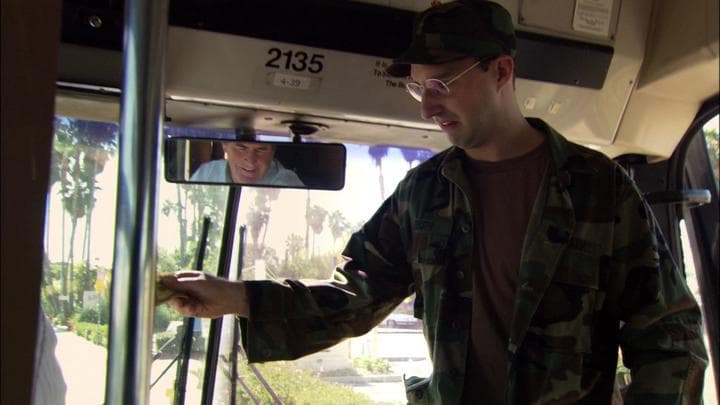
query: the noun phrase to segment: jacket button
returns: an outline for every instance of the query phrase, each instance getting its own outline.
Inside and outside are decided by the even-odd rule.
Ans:
[[[461,280],[464,278],[464,272],[462,271],[457,271],[456,273],[456,277]]]
[[[464,233],[466,233],[470,232],[470,226],[466,224],[463,224],[461,227],[461,231]]]
[[[454,321],[452,321],[451,326],[452,328],[457,330],[460,329],[460,323],[456,320]]]

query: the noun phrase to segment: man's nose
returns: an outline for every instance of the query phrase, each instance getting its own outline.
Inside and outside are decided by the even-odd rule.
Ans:
[[[422,96],[421,105],[421,117],[424,119],[431,119],[435,116],[440,114],[443,110],[443,106],[435,96],[430,92],[424,91]]]

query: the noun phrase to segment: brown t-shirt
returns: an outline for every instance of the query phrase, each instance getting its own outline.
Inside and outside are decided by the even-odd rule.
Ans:
[[[504,161],[488,162],[465,159],[464,168],[472,188],[469,195],[473,209],[475,248],[473,259],[473,292],[472,321],[463,394],[463,404],[505,404],[507,362],[507,345],[513,312],[515,293],[522,250],[529,219],[547,164],[547,147],[544,143],[524,155]]]

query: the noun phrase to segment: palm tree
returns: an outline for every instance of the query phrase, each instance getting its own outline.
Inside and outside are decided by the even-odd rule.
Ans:
[[[401,152],[405,160],[408,164],[408,169],[412,169],[412,162],[416,160],[418,160],[418,154],[419,150],[418,149],[410,148],[401,148]]]
[[[86,271],[90,271],[91,243],[92,239],[91,235],[92,217],[95,206],[96,199],[94,195],[96,190],[100,190],[95,179],[97,175],[103,171],[106,163],[114,150],[114,144],[110,143],[111,147],[109,150],[104,148],[92,148],[85,155],[85,166],[89,168],[88,172],[84,173],[86,183],[90,185],[88,200],[87,214],[87,218],[85,222],[84,239],[83,249]],[[97,132],[106,132],[113,129],[105,127]],[[114,131],[111,135],[115,135]]]
[[[382,170],[382,159],[388,155],[389,147],[385,146],[372,146],[368,148],[368,153],[372,158],[376,167],[378,168],[379,180],[379,185],[380,189],[381,199],[383,201],[385,200],[384,181]]]
[[[209,216],[211,225],[209,230],[206,260],[206,267],[211,267],[213,259],[217,259],[217,253],[219,249],[220,236],[225,212],[225,206],[227,198],[227,187],[207,186],[191,185],[187,186],[187,198],[192,206],[194,212],[194,216],[189,230],[185,230],[188,234],[188,252],[184,252],[185,266],[189,265],[200,242],[200,232],[204,218]]]
[[[310,214],[310,206],[311,202],[310,197],[310,190],[308,189],[306,193],[306,222],[305,243],[305,251],[309,253],[309,236],[310,222],[309,218]]]
[[[323,229],[323,225],[326,217],[328,213],[326,209],[320,206],[316,205],[312,205],[309,210],[307,216],[307,222],[313,231],[313,240],[312,245],[311,256],[315,257],[314,256],[316,249],[316,239],[318,235],[322,233]]]
[[[254,204],[251,208],[247,216],[248,225],[257,257],[259,257],[264,249],[265,239],[269,222],[271,209],[270,202],[276,200],[279,195],[279,189],[256,189]],[[262,240],[258,240],[262,231]]]
[[[286,246],[286,250],[285,254],[286,262],[288,259],[293,260],[298,258],[303,249],[304,241],[302,236],[293,233],[287,237],[285,244]]]
[[[176,253],[176,257],[180,259],[178,262],[178,268],[185,268],[189,264],[190,256],[186,254],[188,241],[188,221],[186,208],[188,205],[188,187],[183,187],[179,184],[176,184],[176,200],[167,200],[163,201],[161,211],[163,215],[168,216],[174,213],[179,226],[179,247]]]
[[[335,209],[330,215],[328,219],[330,229],[333,236],[334,242],[334,246],[338,245],[337,244],[337,240],[349,229],[350,225],[349,223],[341,211]]]
[[[55,124],[56,130],[53,151],[53,168],[51,172],[51,186],[55,181],[60,181],[60,193],[65,211],[71,216],[71,228],[67,262],[63,256],[62,287],[62,294],[70,297],[68,311],[72,311],[74,306],[73,282],[74,260],[74,247],[78,220],[86,216],[85,232],[83,236],[83,250],[85,262],[85,272],[90,270],[90,235],[92,214],[95,204],[95,193],[98,189],[96,176],[104,170],[104,166],[116,149],[117,135],[117,124],[69,119],[56,119]]]
[[[259,236],[261,231],[265,224],[268,220],[268,213],[261,208],[256,207],[252,207],[247,215],[247,221],[251,237],[253,241],[253,247],[256,252],[259,252],[261,249],[258,242]]]
[[[428,150],[423,149],[409,148],[401,148],[401,152],[409,167],[408,168],[412,168],[412,162],[418,160],[416,161],[422,162],[432,157],[434,153]]]
[[[189,268],[195,255],[195,250],[199,244],[201,226],[204,218],[209,216],[211,225],[208,236],[208,255],[206,255],[206,263],[216,256],[220,231],[223,218],[227,188],[214,186],[184,185],[176,185],[176,199],[170,199],[163,201],[161,212],[167,217],[175,213],[179,226],[179,246],[172,255],[174,268]],[[193,212],[192,217],[187,214]]]
[[[271,210],[272,209],[270,203],[277,200],[279,196],[281,190],[278,188],[268,188],[266,189],[257,189],[257,194],[264,194],[264,201],[267,208],[267,219],[265,220],[262,239],[261,244],[264,248],[268,227],[269,229],[269,222]]]

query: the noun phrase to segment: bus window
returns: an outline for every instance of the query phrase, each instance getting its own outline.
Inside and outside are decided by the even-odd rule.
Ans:
[[[57,355],[67,386],[66,403],[102,403],[104,395],[108,320],[117,182],[117,124],[59,117],[56,121],[50,194],[47,203],[46,246],[47,263],[42,298],[45,311],[55,327],[58,338]],[[342,191],[317,191],[289,189],[243,188],[241,195],[238,223],[245,233],[242,249],[243,279],[283,278],[326,279],[339,262],[344,243],[389,195],[408,170],[431,156],[433,152],[418,149],[347,144],[347,183]],[[368,334],[342,343],[330,349],[295,361],[259,365],[253,370],[241,359],[236,377],[244,384],[220,381],[230,375],[221,371],[228,368],[227,357],[220,356],[217,386],[236,387],[237,403],[276,396],[283,401],[322,403],[398,403],[405,400],[401,375],[429,375],[430,367],[420,322],[412,316],[411,296],[380,325]],[[203,217],[211,218],[203,270],[216,273],[229,187],[167,183],[160,180],[158,195],[158,252],[157,271],[164,272],[193,268]],[[182,317],[165,305],[159,305],[155,313],[150,400],[154,404],[172,404],[176,380]],[[210,320],[196,320],[187,374],[186,403],[200,403]]]
[[[700,285],[703,276],[696,271],[697,256],[695,258],[696,250],[691,245],[693,238],[690,237],[687,220],[682,219],[679,224],[681,240],[682,240],[682,257],[686,275],[687,282],[690,289],[702,310],[704,321],[708,316],[708,312],[706,308],[703,304]],[[707,150],[707,154],[711,169],[712,180],[708,187],[716,186],[714,196],[717,196],[720,190],[719,179],[719,164],[718,160],[720,153],[718,146],[718,115],[715,115],[712,119],[708,120],[702,129]],[[713,364],[714,360],[709,352],[710,358],[705,377],[705,382],[703,394],[704,402],[708,404],[717,403],[715,379],[715,373],[716,365]],[[711,340],[709,336],[709,325],[705,320],[704,341],[708,351],[712,350]],[[714,206],[717,207],[717,201]]]
[[[703,131],[708,151],[708,155],[710,162],[716,186],[716,190],[720,190],[720,150],[719,145],[718,114],[715,117],[708,121],[706,125],[703,127]]]
[[[100,403],[104,402],[109,308],[109,291],[114,243],[115,211],[118,167],[117,156],[118,127],[116,123],[87,121],[64,117],[55,117],[49,191],[46,206],[44,279],[41,294],[43,309],[53,325],[57,338],[56,354],[67,387],[65,404]]]
[[[89,121],[58,116],[55,121],[50,191],[48,195],[45,236],[46,260],[42,292],[43,309],[53,324],[58,340],[56,354],[66,385],[66,404],[100,403],[104,402],[110,289],[113,254],[118,167],[117,153],[118,127],[116,123]],[[171,271],[191,267],[199,237],[198,218],[210,216],[213,222],[209,235],[205,268],[216,269],[220,235],[219,225],[224,215],[227,187],[210,187],[179,185],[161,182],[159,187],[158,244],[158,271]],[[178,356],[178,325],[183,318],[166,306],[157,306],[154,325],[151,403],[171,403],[177,369],[168,367]],[[202,378],[208,320],[196,321],[189,369],[187,401],[197,404],[200,394],[198,378]]]

